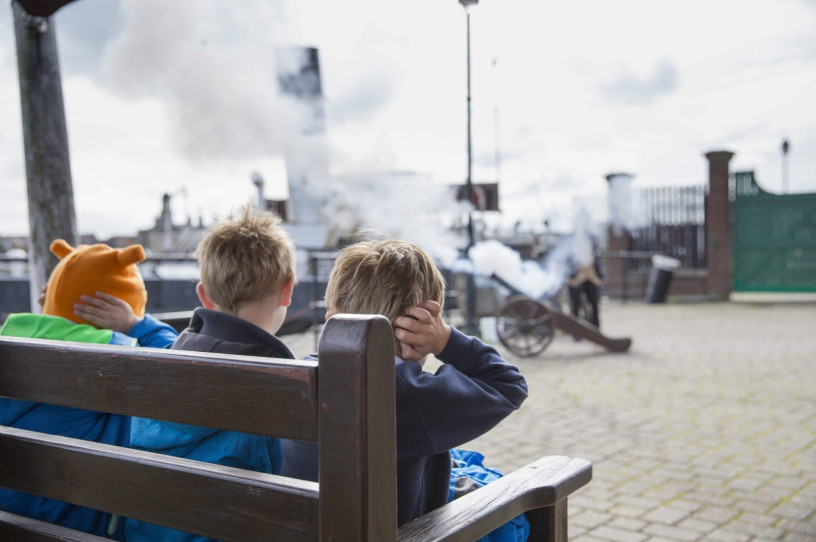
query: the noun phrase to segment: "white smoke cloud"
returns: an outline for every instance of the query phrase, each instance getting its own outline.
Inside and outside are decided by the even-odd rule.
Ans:
[[[579,267],[593,264],[596,248],[596,237],[592,231],[595,226],[584,208],[575,216],[573,232],[560,240],[548,253],[543,263],[529,260],[523,260],[518,252],[496,240],[490,240],[476,244],[469,252],[473,271],[479,275],[489,276],[495,274],[528,296],[537,299],[554,297],[563,286],[568,277]]]
[[[647,214],[651,211],[646,203],[636,200],[632,187],[633,175],[625,173],[618,173],[608,175],[609,185],[608,195],[609,215],[609,222],[615,234],[620,235],[624,230],[631,231],[649,224],[651,219]]]
[[[114,89],[130,97],[157,97],[165,102],[167,113],[173,121],[175,144],[187,159],[195,161],[235,158],[267,157],[271,154],[279,154],[286,127],[286,110],[278,104],[273,51],[287,36],[278,2],[245,1],[240,10],[214,0],[167,2],[159,0],[122,3],[124,25],[116,38],[105,51],[104,72]]]
[[[376,230],[393,237],[407,240],[418,244],[445,267],[450,267],[465,243],[464,236],[450,227],[468,213],[469,204],[455,201],[452,187],[434,181],[427,175],[406,172],[398,173],[381,172],[332,178],[332,195],[326,200],[329,207],[325,213],[337,231],[352,233],[356,228]]]

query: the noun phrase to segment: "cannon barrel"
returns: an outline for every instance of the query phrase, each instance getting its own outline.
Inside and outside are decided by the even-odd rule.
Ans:
[[[525,295],[523,292],[493,272],[490,276],[490,278],[504,287],[510,291],[512,295]]]

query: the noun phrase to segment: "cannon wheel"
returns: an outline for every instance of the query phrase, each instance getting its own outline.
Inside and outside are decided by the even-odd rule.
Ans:
[[[498,311],[496,319],[496,331],[501,343],[516,355],[526,357],[533,356],[543,351],[550,343],[554,337],[555,321],[553,313],[547,309],[543,303],[523,295],[509,297]]]

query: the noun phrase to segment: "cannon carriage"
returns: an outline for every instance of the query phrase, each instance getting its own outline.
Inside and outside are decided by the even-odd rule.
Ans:
[[[627,337],[616,338],[606,336],[596,327],[588,322],[588,312],[592,309],[586,305],[578,311],[583,317],[576,317],[563,311],[557,301],[560,290],[538,298],[530,297],[513,285],[494,273],[489,276],[490,280],[510,293],[498,306],[494,314],[496,331],[499,341],[513,353],[522,357],[530,357],[538,355],[548,347],[554,338],[556,330],[561,330],[578,339],[584,339],[597,344],[613,352],[625,352],[630,348],[632,340]]]

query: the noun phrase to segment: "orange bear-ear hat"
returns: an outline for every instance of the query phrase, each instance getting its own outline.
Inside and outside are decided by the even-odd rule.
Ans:
[[[141,245],[132,245],[124,249],[114,249],[105,244],[83,245],[74,248],[62,238],[52,242],[50,249],[60,260],[48,279],[43,310],[45,314],[62,317],[77,323],[91,324],[74,314],[74,304],[80,302],[81,294],[92,296],[98,291],[104,292],[124,300],[133,308],[135,314],[141,318],[145,313],[147,295],[142,277],[137,264],[145,260],[145,251]]]

